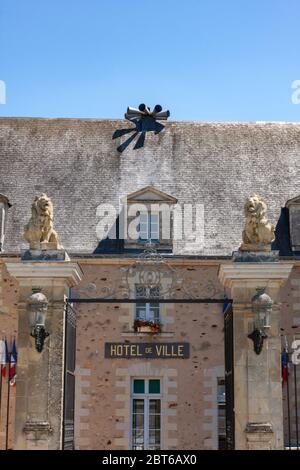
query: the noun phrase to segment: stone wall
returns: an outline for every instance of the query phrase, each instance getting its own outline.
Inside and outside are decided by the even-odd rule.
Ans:
[[[133,319],[133,304],[76,304],[77,313],[76,390],[76,449],[127,449],[129,444],[130,420],[129,416],[130,396],[130,380],[134,377],[161,377],[163,391],[163,449],[216,449],[218,445],[217,440],[217,378],[224,375],[223,313],[221,304],[169,304],[162,307],[164,323],[163,335],[149,340],[149,335],[139,336],[134,335],[131,328]],[[188,341],[191,346],[190,359],[182,360],[155,359],[149,360],[104,359],[104,342],[175,342]],[[78,288],[82,297],[97,294],[86,289],[90,283],[95,284],[98,293],[107,282],[111,283],[120,276],[120,260],[80,260],[85,277]],[[296,334],[300,327],[298,316],[299,305],[300,267],[295,266],[291,278],[281,291],[281,334]],[[0,317],[0,327],[1,335],[13,335],[17,332],[16,301],[18,294],[17,285],[3,268],[1,282],[2,303]],[[223,294],[217,276],[219,262],[207,261],[186,261],[181,263],[191,282],[195,279],[199,280],[204,298],[207,287],[213,283],[215,290],[215,296]],[[4,441],[5,405],[2,409],[1,446],[5,446]],[[13,446],[13,423],[10,428],[9,447]],[[12,388],[12,407],[10,415],[13,422],[13,403],[15,390]]]
[[[134,316],[134,304],[107,304],[80,304],[76,305],[78,334],[77,340],[76,413],[76,448],[128,449],[130,438],[130,382],[132,378],[160,378],[162,382],[163,449],[178,449],[217,448],[215,411],[217,402],[216,387],[212,389],[208,383],[208,377],[213,380],[211,372],[219,371],[223,378],[223,323],[222,304],[165,304],[162,309],[163,334],[153,338],[147,334],[134,334],[132,328]],[[104,359],[104,342],[190,342],[190,359],[147,359]],[[107,278],[111,283],[120,275],[119,266],[86,265],[82,266],[85,274],[82,289],[92,282],[99,290]],[[190,280],[197,278],[205,285],[212,280],[219,289],[217,277],[217,266],[189,266]]]
[[[8,275],[4,265],[0,261],[0,339],[7,339],[9,350],[11,347],[13,338],[17,336],[18,321],[17,320],[18,286],[17,282]],[[6,377],[2,379],[0,396],[1,394],[0,419],[0,449],[12,448],[14,443],[14,419],[16,388],[8,385],[8,368],[6,368]],[[6,438],[8,428],[8,441]],[[9,396],[9,404],[8,401],[8,394]],[[7,412],[8,414],[8,421],[7,418]]]
[[[286,289],[283,288],[281,293],[282,299],[281,331],[282,343],[283,347],[284,347],[286,339],[290,348],[293,339],[300,339],[300,265],[294,268],[292,275],[287,284]],[[296,366],[296,389],[295,386],[295,370],[293,365],[290,365],[288,370],[289,374],[289,387],[290,437],[289,434],[287,384],[285,383],[283,387],[283,402],[284,424],[284,432],[285,442],[288,443],[290,438],[292,443],[296,443],[297,436],[296,419],[296,398],[299,406],[300,394],[300,379],[299,366]],[[299,415],[299,408],[298,410],[298,417]]]

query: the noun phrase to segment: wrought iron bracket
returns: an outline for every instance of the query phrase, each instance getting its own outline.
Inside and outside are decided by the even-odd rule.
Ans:
[[[262,330],[257,328],[253,330],[253,332],[248,335],[248,338],[252,340],[254,345],[254,350],[257,355],[259,355],[261,352],[263,348],[263,343],[264,341],[267,337],[266,333]]]
[[[44,346],[44,342],[45,340],[49,335],[49,334],[45,329],[43,325],[36,325],[33,329],[30,335],[35,338],[35,345],[36,349],[40,354],[42,351]]]

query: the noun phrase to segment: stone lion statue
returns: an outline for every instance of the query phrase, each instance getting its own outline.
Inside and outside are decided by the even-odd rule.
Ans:
[[[59,243],[58,235],[53,227],[53,205],[50,199],[45,193],[40,196],[36,196],[33,202],[31,209],[32,213],[29,221],[25,227],[24,237],[29,243],[31,249],[39,249],[42,242],[46,248],[47,245],[54,249],[59,249],[63,247]]]
[[[263,199],[258,196],[259,195],[254,194],[247,199],[244,208],[246,220],[245,224],[245,228],[242,235],[243,243],[240,248],[245,250],[249,248],[254,249],[256,245],[258,250],[263,246],[270,247],[271,243],[275,238],[275,227],[265,216],[267,210],[267,206]]]

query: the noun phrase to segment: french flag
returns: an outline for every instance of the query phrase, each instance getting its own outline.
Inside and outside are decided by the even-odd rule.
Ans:
[[[286,345],[284,349],[282,352],[281,358],[282,372],[282,385],[283,385],[287,382],[288,378],[289,368],[289,357],[288,348]]]
[[[8,348],[7,344],[7,340],[6,339],[0,341],[0,356],[1,372],[2,378],[5,378],[6,376],[6,367],[9,361]]]
[[[9,382],[11,386],[15,387],[16,385],[16,374],[17,354],[17,350],[15,340],[14,338],[12,349],[10,361],[9,378]]]

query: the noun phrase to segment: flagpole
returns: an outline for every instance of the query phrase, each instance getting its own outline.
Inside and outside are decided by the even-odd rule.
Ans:
[[[6,367],[6,363],[4,366],[1,361],[1,369],[0,373],[1,371],[0,378],[0,431],[1,429],[1,425],[2,423],[1,424],[2,410],[2,379],[3,367]],[[2,356],[2,360],[3,362],[3,358]]]
[[[291,425],[290,406],[290,402],[289,383],[289,369],[288,371],[289,363],[289,356],[290,356],[287,338],[287,336],[285,336],[285,350],[287,353],[288,357],[288,361],[286,377],[287,391],[287,401],[288,421],[288,428],[289,446],[290,451],[291,449]]]
[[[295,402],[295,412],[296,436],[297,450],[299,450],[299,439],[298,420],[298,412],[297,393],[297,379],[296,364],[294,364],[294,384]],[[294,337],[294,342],[295,340],[295,335]]]
[[[11,353],[12,352],[8,353],[9,358],[8,367],[8,388],[7,399],[7,403],[6,430],[6,450],[8,450],[9,434],[9,417],[10,399],[10,373],[11,357]]]
[[[3,364],[1,364],[0,383],[0,431],[2,426],[2,424],[1,420],[2,414],[2,374]]]

